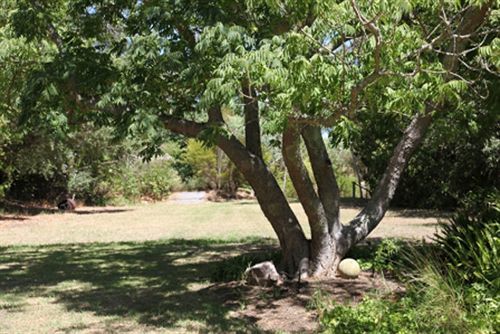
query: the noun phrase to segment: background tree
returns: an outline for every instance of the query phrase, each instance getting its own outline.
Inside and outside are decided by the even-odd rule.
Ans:
[[[433,123],[421,147],[412,158],[394,196],[392,204],[401,207],[411,208],[444,209],[448,210],[456,208],[470,193],[499,191],[499,167],[500,157],[499,134],[499,99],[498,94],[480,97],[471,89],[471,94],[463,94],[462,102]],[[402,129],[406,121],[406,116],[396,113],[381,114],[366,110],[358,112],[355,121],[338,127],[332,137],[337,146],[341,141],[347,142],[366,169],[363,172],[363,179],[367,180],[372,190],[376,185],[378,178],[383,174],[386,162],[398,140]],[[493,92],[498,83],[498,79],[492,76],[487,80],[474,83],[477,89],[486,82],[490,86],[489,91]]]
[[[301,272],[316,276],[333,274],[339,261],[353,245],[366,237],[383,218],[409,160],[431,124],[459,104],[472,79],[479,80],[497,64],[498,41],[495,22],[499,19],[495,1],[456,2],[402,1],[198,1],[147,2],[127,1],[62,1],[19,1],[9,21],[18,34],[38,43],[45,42],[57,49],[55,55],[32,72],[25,86],[21,106],[29,121],[55,114],[71,123],[76,117],[95,118],[102,122],[115,124],[120,133],[130,135],[148,145],[143,154],[155,154],[165,138],[164,129],[216,145],[225,152],[255,191],[259,204],[278,236],[286,270],[291,273]],[[355,121],[358,114],[365,111],[384,114],[399,113],[405,116],[406,124],[368,203],[353,221],[342,225],[339,219],[339,189],[322,135],[322,128],[332,128],[342,121]],[[261,137],[263,133],[280,135],[284,161],[311,228],[311,240],[307,239],[262,154]],[[221,108],[228,108],[243,118],[244,140],[240,141],[227,124]],[[302,140],[306,146],[317,188],[304,165],[301,150]]]

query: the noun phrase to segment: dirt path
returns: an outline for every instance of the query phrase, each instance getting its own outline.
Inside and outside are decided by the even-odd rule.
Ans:
[[[176,192],[169,196],[168,201],[179,204],[194,204],[201,203],[205,201],[207,196],[206,192],[200,191],[198,192]]]

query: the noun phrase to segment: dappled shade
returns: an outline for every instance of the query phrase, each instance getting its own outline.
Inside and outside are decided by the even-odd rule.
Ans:
[[[256,243],[220,243],[208,240],[198,240],[194,241],[180,240],[138,243],[106,243],[60,245],[47,247],[5,248],[0,249],[0,293],[24,293],[45,296],[52,295],[70,311],[89,311],[102,316],[115,315],[134,319],[140,324],[162,327],[175,327],[179,321],[199,321],[205,323],[207,327],[200,330],[208,332],[235,331],[248,331],[250,324],[244,319],[235,319],[227,317],[228,312],[238,306],[232,303],[239,292],[223,285],[213,285],[206,287],[213,272],[228,253],[253,253],[269,246],[269,242],[264,239]]]

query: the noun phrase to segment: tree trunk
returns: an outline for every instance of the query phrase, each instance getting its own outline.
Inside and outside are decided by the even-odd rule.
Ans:
[[[311,230],[311,254],[309,275],[317,277],[328,276],[333,276],[341,258],[338,251],[338,239],[341,235],[341,226],[339,218],[339,207],[340,193],[330,160],[322,137],[320,128],[308,126],[302,128],[290,121],[283,135],[283,156],[291,179],[300,201],[306,213]],[[300,150],[300,140],[302,134],[310,159],[318,190],[317,194],[303,161]]]
[[[227,137],[219,135],[215,138],[217,146],[221,148],[236,166],[253,188],[259,204],[264,214],[271,224],[278,238],[283,255],[284,268],[287,273],[292,276],[299,272],[308,271],[310,253],[309,250],[310,246],[299,223],[286,198],[280,188],[277,181],[261,158],[253,154],[234,136]],[[191,137],[196,137],[210,125],[206,123],[198,123],[165,116],[164,121],[165,127],[174,132]]]
[[[232,135],[229,139],[221,138],[216,142],[219,145],[238,168],[252,187],[256,195],[259,204],[264,214],[271,224],[279,239],[283,254],[284,265],[285,269],[289,274],[293,275],[299,270],[307,270],[309,255],[309,244],[298,221],[274,176],[270,171],[261,158],[251,153]]]

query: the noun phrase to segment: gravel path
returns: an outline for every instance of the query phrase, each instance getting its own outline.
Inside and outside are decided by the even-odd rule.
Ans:
[[[201,203],[205,201],[207,196],[206,192],[200,192],[176,192],[171,195],[168,200],[171,202],[182,204],[192,204]]]

